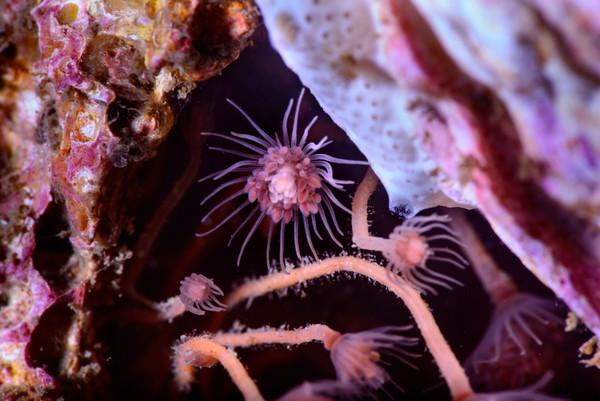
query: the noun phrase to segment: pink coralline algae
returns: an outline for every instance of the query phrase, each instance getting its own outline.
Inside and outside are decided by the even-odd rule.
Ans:
[[[150,157],[172,127],[175,117],[173,111],[194,86],[194,81],[212,76],[238,55],[254,25],[252,11],[242,14],[244,2],[234,1],[212,6],[199,1],[182,1],[164,7],[123,2],[89,3],[84,1],[45,0],[31,11],[39,28],[40,59],[36,67],[46,75],[45,83],[53,86],[56,99],[54,107],[62,125],[62,138],[58,152],[54,156],[52,166],[54,181],[65,198],[71,224],[76,231],[70,240],[78,247],[102,247],[114,243],[120,232],[122,222],[118,216],[124,189],[132,170],[123,168]],[[114,191],[102,191],[106,178],[113,180]],[[212,31],[209,36],[204,30]]]
[[[54,379],[42,369],[30,366],[26,360],[26,349],[31,335],[41,315],[55,301],[55,294],[42,276],[35,268],[31,257],[35,247],[34,227],[51,200],[51,176],[48,168],[49,158],[46,152],[37,145],[37,123],[42,107],[38,99],[38,90],[27,67],[33,62],[36,53],[35,42],[28,41],[28,33],[18,26],[31,20],[23,15],[25,6],[17,4],[10,4],[0,12],[3,23],[12,19],[17,21],[16,25],[4,24],[4,34],[13,39],[17,57],[8,60],[3,53],[0,57],[0,171],[0,293],[3,298],[0,313],[0,395],[5,399],[18,396],[32,396],[54,387]]]
[[[561,298],[596,334],[600,334],[600,169],[600,103],[597,59],[600,24],[599,9],[587,1],[493,1],[489,2],[408,0],[316,2],[258,0],[273,44],[287,63],[367,156],[390,194],[392,204],[413,213],[428,206],[452,204],[447,198],[481,210],[502,240],[519,256],[523,263]]]
[[[85,380],[86,375],[98,371],[97,360],[84,334],[90,324],[88,295],[93,293],[99,268],[119,271],[130,253],[116,244],[126,221],[123,217],[127,186],[142,161],[152,157],[171,129],[185,98],[198,82],[213,76],[238,56],[254,29],[258,13],[250,1],[200,1],[148,2],[65,0],[24,1],[7,0],[0,7],[0,246],[0,399],[39,399],[60,389],[55,380],[59,375],[65,380]],[[32,256],[36,247],[36,225],[49,206],[64,203],[67,222],[49,234],[54,238],[69,237],[72,254],[60,272],[53,272],[43,263],[35,265]],[[63,354],[60,371],[50,375],[43,356],[33,357],[30,342],[37,324],[52,326],[53,319],[66,318],[64,330],[68,340],[60,349]],[[52,312],[44,319],[44,312],[53,305]]]

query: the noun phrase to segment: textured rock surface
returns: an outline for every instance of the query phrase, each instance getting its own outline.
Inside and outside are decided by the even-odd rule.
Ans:
[[[457,202],[475,205],[484,213],[502,239],[540,279],[566,301],[596,334],[600,334],[600,231],[599,227],[600,203],[599,75],[593,58],[600,50],[598,43],[600,14],[588,1],[567,2],[505,1],[479,2],[414,1],[402,0],[319,2],[259,0],[272,42],[285,60],[368,157],[389,193],[392,203],[408,203],[408,208],[416,211],[435,204],[449,204],[439,198],[438,188]]]
[[[65,197],[71,223],[76,234],[70,238],[79,247],[103,247],[113,243],[120,233],[121,223],[119,212],[123,188],[131,171],[123,167],[150,157],[172,127],[175,116],[173,112],[194,86],[193,81],[211,77],[238,55],[254,25],[251,12],[244,10],[251,4],[236,1],[211,4],[199,1],[158,2],[153,3],[109,1],[101,2],[46,0],[31,11],[40,29],[40,60],[37,67],[55,90],[56,101],[54,105],[62,130],[59,150],[53,160],[53,176],[60,191]],[[109,174],[113,186],[122,186],[109,191],[102,191]]]
[[[34,22],[27,14],[27,5],[9,1],[0,11],[0,29],[3,40],[0,44],[0,148],[0,293],[2,301],[0,312],[0,396],[4,398],[23,396],[33,399],[54,386],[54,379],[41,368],[30,366],[26,360],[26,347],[41,315],[54,301],[55,295],[46,281],[34,267],[31,257],[35,247],[35,227],[37,220],[45,210],[51,200],[51,175],[48,167],[50,158],[45,149],[39,145],[39,131],[37,125],[43,106],[38,93],[44,89],[37,87],[30,68],[37,55],[37,43],[26,28]]]
[[[101,371],[90,329],[92,303],[89,298],[103,284],[96,281],[100,270],[119,274],[130,253],[116,242],[128,220],[123,215],[127,186],[142,161],[149,159],[168,134],[187,95],[198,81],[213,76],[237,57],[253,32],[258,13],[251,1],[198,1],[45,0],[40,2],[9,0],[0,2],[0,289],[3,298],[0,309],[0,399],[37,399],[61,391],[55,380],[58,376],[63,384],[84,381]],[[72,256],[54,270],[46,265],[34,266],[36,223],[49,206],[64,203],[68,222],[64,232],[49,232],[53,238],[69,237]],[[61,205],[50,215],[62,217]],[[36,336],[35,329],[39,324],[45,334]],[[60,362],[45,363],[60,355]]]

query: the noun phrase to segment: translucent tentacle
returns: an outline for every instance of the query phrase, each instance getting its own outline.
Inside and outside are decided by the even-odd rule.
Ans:
[[[299,144],[297,145],[301,148],[303,148],[307,138],[309,132],[312,127],[317,120],[318,117],[316,115],[309,123],[305,128]]]
[[[266,253],[266,257],[267,269],[269,270],[271,265],[270,260],[270,250],[271,246],[272,236],[274,225],[274,224],[273,220],[271,220],[269,225],[269,229],[267,239]]]
[[[336,216],[330,201],[326,198],[324,198],[324,202],[329,211],[333,224],[339,234],[343,236],[343,233],[341,229],[338,224]]]
[[[222,206],[228,202],[241,195],[245,194],[245,192],[243,189],[236,192],[228,197],[224,200],[220,202],[209,211],[201,220],[202,223],[205,222],[208,217],[215,211]]]
[[[213,232],[222,226],[240,211],[245,207],[250,204],[250,201],[246,200],[246,201],[232,212],[226,217],[218,223],[218,224],[208,231],[203,233],[198,233],[194,234],[198,237],[201,237],[209,234]]]
[[[363,165],[370,165],[369,161],[364,161],[348,159],[339,158],[328,155],[329,154],[320,153],[314,155],[310,160],[319,161],[324,161],[332,163],[342,164]]]
[[[352,215],[352,211],[343,205],[334,195],[330,189],[326,186],[322,186],[321,189],[327,196],[327,198],[337,206],[348,213],[348,214]]]
[[[302,259],[301,258],[301,255],[299,245],[299,238],[298,240],[299,229],[298,214],[295,214],[292,221],[293,221],[294,241],[295,249],[298,260]]]
[[[242,177],[227,182],[221,185],[214,190],[201,201],[200,205],[203,205],[205,202],[216,194],[223,189],[229,186],[233,185],[247,181],[247,177]]]
[[[246,218],[238,227],[233,233],[230,237],[227,246],[230,246],[233,240],[238,233],[252,217],[260,208],[261,207],[257,205],[248,215]]]
[[[305,92],[304,86],[301,90],[296,106],[294,118],[293,123],[291,138],[291,143],[295,145],[297,138],[297,131],[298,123],[299,111],[302,100]]]
[[[312,253],[316,261],[320,261],[320,260],[317,255],[316,251],[313,244],[309,226],[308,217],[303,215],[302,214],[304,226],[306,238]],[[315,215],[311,215],[311,217],[313,216]]]
[[[317,227],[317,222],[316,218],[314,214],[311,214],[311,218],[312,226],[314,232],[321,241],[323,239],[320,234]]]
[[[267,142],[271,144],[271,146],[276,146],[276,142],[263,130],[254,121],[243,109],[230,99],[225,99],[240,112],[256,130]]]
[[[343,248],[341,244],[337,239],[334,234],[328,222],[323,208],[319,204],[319,214],[321,217],[323,223],[331,239],[339,246]]]
[[[270,142],[267,142],[260,138],[253,135],[231,131],[230,134],[234,136],[235,137],[244,139],[255,142],[255,143],[259,144],[264,148],[259,153],[263,154],[265,150],[273,146]]]
[[[290,143],[288,139],[288,123],[290,114],[293,104],[293,97],[289,102],[285,112],[282,124],[282,135],[284,139],[284,143],[286,146],[290,146]],[[292,140],[291,146],[295,146],[294,140],[293,142]]]
[[[231,136],[226,135],[218,133],[207,132],[203,132],[202,135],[219,137],[238,144],[256,152],[259,154],[264,153],[264,149],[259,148],[249,143],[238,138],[248,139],[256,142],[257,138],[250,135],[238,134],[231,132]],[[267,142],[262,142],[265,143]]]
[[[239,266],[242,255],[244,250],[250,239],[256,230],[258,226],[263,219],[266,214],[267,213],[263,211],[257,219],[255,223],[247,235],[241,247],[238,257],[237,262],[237,266]]]
[[[248,153],[234,150],[226,148],[210,146],[209,149],[212,150],[219,151],[235,155],[249,159],[253,159],[257,161],[261,158],[261,156]]]
[[[285,229],[285,225],[282,220],[280,224],[280,244],[279,255],[280,267],[282,271],[283,271],[285,267],[283,255],[284,251],[284,243]]]

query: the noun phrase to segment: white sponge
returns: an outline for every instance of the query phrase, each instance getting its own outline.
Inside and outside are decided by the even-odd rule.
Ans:
[[[410,92],[401,89],[386,67],[385,40],[380,40],[391,28],[371,0],[258,0],[273,46],[278,50],[287,65],[298,74],[304,85],[310,89],[325,110],[339,126],[343,128],[371,163],[374,170],[388,191],[391,206],[405,209],[408,215],[412,215],[423,209],[439,205],[451,206],[456,204],[438,190],[434,176],[440,174],[435,165],[417,146],[413,138],[415,130],[407,111],[411,102]]]

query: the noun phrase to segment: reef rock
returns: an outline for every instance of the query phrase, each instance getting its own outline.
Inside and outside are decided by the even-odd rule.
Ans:
[[[129,164],[149,158],[172,127],[178,106],[194,86],[193,82],[211,77],[236,58],[247,41],[255,23],[249,2],[231,1],[215,2],[194,0],[169,2],[83,1],[45,0],[31,11],[39,28],[40,59],[38,65],[44,83],[53,86],[56,99],[52,104],[60,123],[60,146],[53,159],[52,168],[55,183],[65,198],[74,234],[70,239],[79,247],[103,246],[113,243],[120,232],[119,204],[130,170],[124,168]],[[109,175],[113,188],[109,191],[102,190]]]
[[[58,375],[64,382],[81,379],[97,370],[94,362],[85,367],[81,356],[95,360],[85,339],[90,317],[88,295],[94,292],[98,270],[119,271],[128,255],[126,250],[116,248],[117,240],[127,219],[123,218],[126,188],[140,162],[153,156],[157,147],[167,136],[186,97],[198,81],[214,76],[238,56],[249,40],[257,21],[258,12],[251,0],[200,1],[45,0],[40,2],[9,0],[0,5],[0,294],[0,399],[40,399],[55,387]],[[36,224],[54,198],[66,206],[68,229],[53,235],[69,238],[74,253],[60,272],[48,272],[44,266],[34,266],[32,255],[36,246]],[[56,316],[67,316],[57,332],[69,338],[63,342],[49,338],[44,341],[64,344],[62,359],[53,377],[35,361],[28,348],[36,326]],[[43,314],[58,298],[64,307],[44,320]],[[49,279],[53,274],[62,276],[56,280]]]

